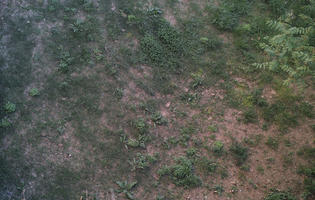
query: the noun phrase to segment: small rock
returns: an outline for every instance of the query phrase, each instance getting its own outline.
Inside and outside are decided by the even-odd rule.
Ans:
[[[172,102],[167,102],[165,106],[168,108],[170,107],[171,103]]]

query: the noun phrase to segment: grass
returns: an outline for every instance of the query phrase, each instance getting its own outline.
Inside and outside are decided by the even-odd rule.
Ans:
[[[248,152],[248,148],[243,146],[241,143],[235,142],[231,145],[230,150],[230,151],[236,162],[236,165],[239,166],[243,165],[245,163],[248,158],[249,154]]]

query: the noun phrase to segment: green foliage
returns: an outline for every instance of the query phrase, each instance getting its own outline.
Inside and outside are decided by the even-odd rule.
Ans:
[[[273,192],[267,195],[268,196],[263,199],[265,200],[296,200],[296,198],[289,193],[285,192],[284,192],[277,191]]]
[[[157,32],[157,35],[159,39],[165,46],[170,52],[177,54],[181,54],[184,52],[184,48],[182,38],[179,32],[167,23],[161,23],[159,28]]]
[[[267,101],[262,97],[262,95],[263,89],[256,89],[252,91],[251,94],[252,98],[252,102],[253,104],[258,106],[260,107],[264,107],[268,105]]]
[[[214,192],[220,196],[225,192],[223,191],[225,191],[223,186],[221,184],[219,185],[215,185],[213,188]]]
[[[58,48],[59,54],[59,61],[58,70],[64,73],[68,72],[70,70],[69,68],[73,63],[74,58],[72,58],[68,50],[67,52],[61,44]]]
[[[313,105],[309,104],[311,103],[306,102],[302,102],[299,106],[298,108],[301,113],[307,117],[312,118],[314,117]]]
[[[159,42],[159,41],[155,39],[152,35],[147,34],[141,39],[140,43],[142,51],[143,51],[152,62],[158,64],[163,62],[163,58],[165,57],[163,48]]]
[[[212,160],[207,159],[206,157],[203,157],[198,160],[198,165],[199,163],[200,168],[208,174],[214,174],[216,173],[219,166],[218,163]]]
[[[128,161],[132,168],[131,170],[133,171],[137,169],[144,169],[149,168],[149,166],[157,161],[157,155],[152,156],[150,155],[144,155],[140,153],[138,153],[135,155],[137,156],[132,159],[134,160]]]
[[[222,41],[215,37],[210,38],[210,39],[207,37],[202,37],[201,36],[200,41],[206,48],[207,49],[212,50],[218,48],[220,48],[222,45]]]
[[[263,119],[270,123],[274,123],[279,126],[280,132],[285,132],[288,128],[292,127],[296,127],[298,124],[298,117],[302,118],[306,116],[312,117],[313,113],[313,107],[308,104],[309,103],[304,102],[300,103],[302,99],[294,95],[293,91],[287,88],[283,87],[278,91],[276,99],[272,104],[263,107],[262,111]]]
[[[127,182],[129,181],[116,181],[116,183],[119,187],[119,189],[115,191],[119,193],[124,193],[127,199],[134,200],[136,199],[133,197],[133,193],[130,191],[137,185],[137,181],[129,183]]]
[[[35,96],[39,96],[40,93],[38,89],[37,88],[33,88],[29,91],[29,95],[33,97]]]
[[[131,147],[135,147],[133,148],[138,147],[140,146],[140,145],[139,141],[135,139],[129,138],[128,139],[126,142],[127,145]]]
[[[244,112],[243,113],[243,121],[246,123],[253,123],[257,122],[258,115],[257,114],[257,113],[254,108],[251,108],[249,109]]]
[[[274,150],[277,150],[279,146],[279,141],[278,140],[274,138],[269,136],[265,144],[270,148]]]
[[[151,140],[150,136],[149,136],[145,134],[143,135],[139,134],[137,139],[131,138],[126,138],[128,137],[124,135],[122,136],[121,137],[121,142],[122,142],[129,146],[134,148],[139,147],[145,148],[146,147],[146,143],[150,141]]]
[[[138,118],[140,119],[137,119],[132,122],[132,126],[136,129],[138,133],[142,135],[148,133],[149,126],[148,125],[143,118]]]
[[[315,159],[315,147],[314,147],[307,145],[305,145],[301,147],[297,153],[298,155],[308,159]]]
[[[166,175],[170,175],[174,183],[175,184],[179,186],[190,187],[197,187],[201,185],[201,179],[197,176],[194,173],[193,165],[192,161],[185,157],[179,157],[175,159],[176,163],[175,165],[171,166],[170,167],[166,166],[159,170],[159,175],[162,176]]]
[[[159,125],[166,125],[168,123],[167,119],[163,117],[161,113],[157,112],[156,112],[152,114],[151,117],[151,118],[154,123],[154,124]]]
[[[189,93],[185,93],[180,95],[180,99],[184,102],[185,102],[189,104],[196,104],[199,98],[197,93],[192,93],[194,94]]]
[[[4,119],[1,119],[0,123],[0,127],[3,128],[7,128],[11,126],[11,122],[6,118],[2,118]]]
[[[305,176],[304,179],[304,187],[306,191],[304,195],[306,198],[304,199],[313,199],[315,196],[315,169],[314,165],[313,165],[309,167],[303,166],[299,166],[298,171],[298,173]]]
[[[124,93],[124,89],[122,88],[116,88],[114,91],[113,95],[119,100],[123,98]]]
[[[75,39],[85,41],[85,42],[94,41],[96,37],[97,31],[98,33],[97,26],[98,22],[96,18],[91,16],[86,16],[88,17],[84,20],[78,19],[70,25],[70,30],[72,34],[72,35]]]
[[[313,54],[315,47],[309,46],[308,42],[309,34],[313,29],[311,25],[309,25],[306,27],[301,27],[292,25],[295,16],[291,12],[281,17],[276,21],[268,21],[267,25],[277,33],[274,35],[264,37],[264,42],[260,43],[260,46],[264,51],[266,55],[266,62],[254,64],[257,68],[274,72],[282,74],[285,77],[284,84],[287,85],[294,81],[302,81],[302,78],[309,75],[314,75],[314,68],[312,67],[314,63],[314,58]]]
[[[268,3],[268,4],[270,8],[273,13],[279,16],[280,15],[284,14],[288,6],[291,2],[292,1],[282,0],[269,0]]]
[[[197,154],[197,149],[192,147],[193,148],[190,148],[185,151],[187,156],[188,157],[192,158],[196,156]]]
[[[9,101],[4,105],[4,108],[5,112],[10,113],[12,113],[16,111],[16,105],[13,103]]]
[[[212,148],[211,148],[213,153],[218,156],[221,156],[224,152],[224,144],[220,141],[216,141],[212,144]]]
[[[233,143],[230,148],[230,151],[236,162],[236,165],[239,166],[240,166],[245,163],[245,162],[248,158],[248,148],[243,146],[241,146],[243,145],[237,142],[233,142]]]
[[[217,132],[218,130],[218,128],[216,124],[211,124],[213,125],[209,125],[207,128],[207,130],[213,133]]]
[[[221,1],[219,6],[215,7],[209,8],[209,12],[212,16],[212,23],[216,25],[219,29],[226,30],[232,30],[238,25],[240,17],[246,15],[249,11],[251,3],[251,1],[247,0],[234,0],[230,1],[224,0],[225,1]]]
[[[195,89],[203,84],[204,79],[202,75],[202,72],[198,72],[196,73],[192,73],[191,75],[193,80],[192,81],[190,84],[191,86],[191,88]]]

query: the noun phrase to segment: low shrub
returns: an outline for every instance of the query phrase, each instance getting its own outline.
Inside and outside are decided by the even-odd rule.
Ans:
[[[239,166],[240,166],[245,163],[245,162],[248,158],[249,154],[248,156],[248,148],[243,146],[241,146],[243,145],[237,142],[233,142],[233,143],[230,148],[230,151],[236,162],[236,165]]]
[[[5,112],[10,113],[12,113],[16,111],[16,105],[13,103],[9,101],[4,105],[4,108]]]
[[[159,175],[162,176],[166,175],[170,175],[172,180],[175,185],[187,187],[197,187],[201,185],[202,183],[200,178],[194,174],[194,170],[192,161],[185,157],[179,157],[175,159],[176,163],[175,165],[171,166],[166,166],[159,170]]]
[[[212,145],[212,151],[215,155],[220,156],[223,154],[224,150],[224,144],[220,141],[215,141]]]

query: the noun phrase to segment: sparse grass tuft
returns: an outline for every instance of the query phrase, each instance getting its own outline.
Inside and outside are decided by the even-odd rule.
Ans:
[[[233,143],[230,148],[230,150],[236,162],[236,165],[239,166],[240,166],[245,163],[248,158],[249,154],[248,156],[248,148],[243,146],[241,143],[237,142],[233,142]]]

